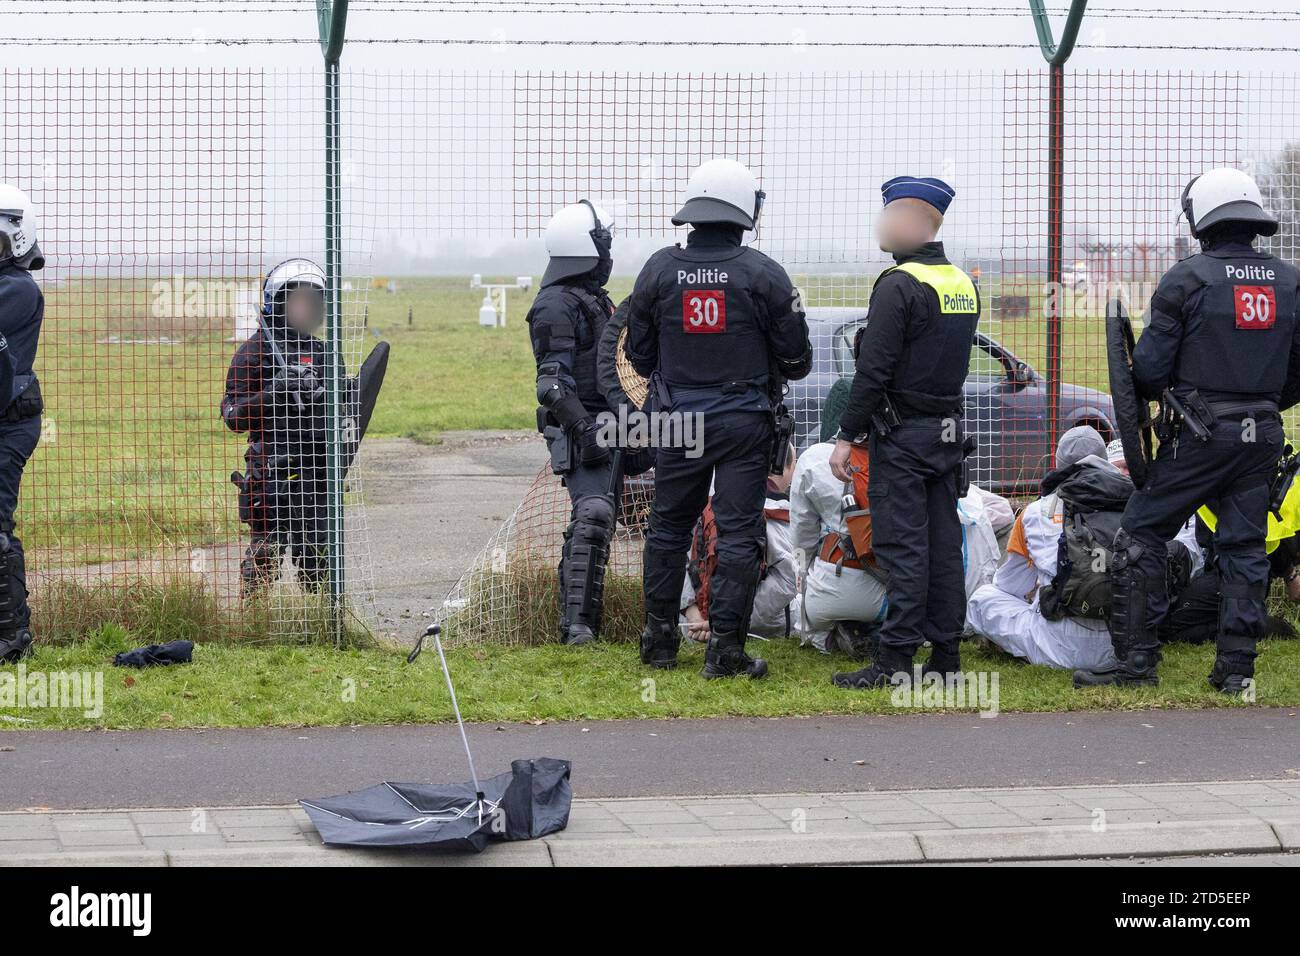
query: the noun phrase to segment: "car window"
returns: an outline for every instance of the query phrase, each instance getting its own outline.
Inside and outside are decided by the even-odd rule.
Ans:
[[[969,370],[968,377],[988,379],[994,379],[1005,378],[1007,374],[1006,368],[1001,359],[994,355],[978,341],[971,347]]]
[[[858,329],[866,322],[854,322],[841,327],[834,337],[834,350],[835,366],[837,373],[840,377],[853,375],[855,371],[855,364],[853,354],[853,341]]]

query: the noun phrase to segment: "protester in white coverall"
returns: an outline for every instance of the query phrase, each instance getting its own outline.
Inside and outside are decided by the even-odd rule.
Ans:
[[[849,535],[844,516],[844,496],[852,490],[830,472],[829,461],[835,442],[813,444],[799,457],[790,489],[790,528],[793,547],[807,569],[802,580],[798,604],[801,639],[824,653],[847,646],[836,632],[840,621],[878,626],[884,619],[887,602],[881,571],[852,561],[824,560],[819,553],[823,536],[828,532]],[[972,486],[968,495],[959,501],[967,595],[992,579],[1000,560],[995,529],[1012,521],[1012,510],[1007,500]]]
[[[748,633],[766,637],[786,636],[794,633],[797,608],[790,607],[797,593],[797,575],[792,553],[789,504],[785,497],[790,485],[794,467],[794,454],[791,448],[785,473],[768,477],[768,496],[764,504],[766,535],[763,572],[756,589]],[[688,637],[703,642],[709,639],[708,622],[695,603],[695,592],[689,572],[685,578],[681,600],[681,623],[685,623]]]
[[[1051,621],[1041,615],[1038,592],[1055,578],[1065,507],[1055,492],[1028,504],[1016,520],[1007,547],[1007,555],[993,582],[980,588],[969,600],[967,624],[1005,651],[1030,663],[1065,669],[1103,669],[1114,664],[1113,651],[1106,622],[1072,617]],[[1058,443],[1055,464],[1057,470],[1085,461],[1098,468],[1121,471],[1107,459],[1108,449],[1100,434],[1086,425],[1068,430]],[[1200,560],[1193,527],[1189,522],[1176,537],[1190,549],[1195,566]]]

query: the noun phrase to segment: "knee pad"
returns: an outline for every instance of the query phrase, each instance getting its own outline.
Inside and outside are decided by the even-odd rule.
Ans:
[[[574,504],[570,528],[574,535],[591,542],[608,542],[612,536],[615,524],[615,515],[614,506],[606,496],[586,496],[581,498]]]

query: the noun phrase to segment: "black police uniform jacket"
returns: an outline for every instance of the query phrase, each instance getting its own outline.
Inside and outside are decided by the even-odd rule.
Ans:
[[[783,267],[759,251],[742,245],[739,228],[700,226],[689,234],[686,247],[678,245],[657,251],[641,270],[630,299],[625,355],[640,375],[656,373],[671,407],[694,412],[766,411],[771,409],[768,391],[770,373],[774,366],[786,380],[805,378],[811,368],[811,350],[802,300]]]
[[[550,363],[559,367],[558,379],[574,392],[592,419],[609,407],[597,381],[597,348],[601,333],[614,310],[608,294],[593,278],[584,275],[551,283],[539,291],[527,316],[534,356],[539,369]]]
[[[841,423],[841,436],[852,438],[869,431],[872,418],[887,398],[900,418],[947,415],[961,412],[963,385],[968,373],[970,353],[981,309],[977,286],[973,311],[943,312],[936,290],[901,269],[891,268],[876,279],[869,302],[868,323],[858,340],[855,375]],[[936,266],[951,265],[942,243],[935,240],[910,253],[894,255],[897,266],[912,262]]]
[[[31,415],[39,412],[39,386],[33,369],[43,320],[44,302],[41,289],[29,272],[19,267],[10,259],[0,265],[0,412],[9,413],[20,395],[33,396]]]
[[[1283,409],[1300,402],[1300,323],[1296,322],[1300,294],[1298,272],[1291,264],[1252,247],[1247,236],[1235,236],[1208,243],[1202,252],[1179,261],[1163,276],[1152,299],[1144,331],[1133,353],[1133,373],[1137,386],[1148,398],[1156,398],[1167,388],[1198,391],[1208,401],[1232,402],[1258,400],[1277,402]]]

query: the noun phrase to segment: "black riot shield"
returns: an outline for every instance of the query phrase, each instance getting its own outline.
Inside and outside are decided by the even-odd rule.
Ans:
[[[387,341],[379,341],[362,364],[358,376],[358,405],[357,440],[361,440],[367,431],[385,376],[389,358],[390,346]]]
[[[1153,420],[1150,403],[1141,397],[1132,376],[1132,361],[1135,339],[1129,314],[1123,303],[1116,299],[1108,302],[1106,312],[1106,336],[1110,391],[1115,411],[1116,423],[1131,477],[1135,485],[1140,488],[1145,484],[1154,455]]]
[[[354,412],[356,418],[343,421],[344,473],[350,468],[360,444],[367,430],[383,384],[389,359],[390,345],[385,341],[379,341],[363,362],[356,379],[348,382],[349,390],[355,390],[355,400],[349,402],[349,412]]]

